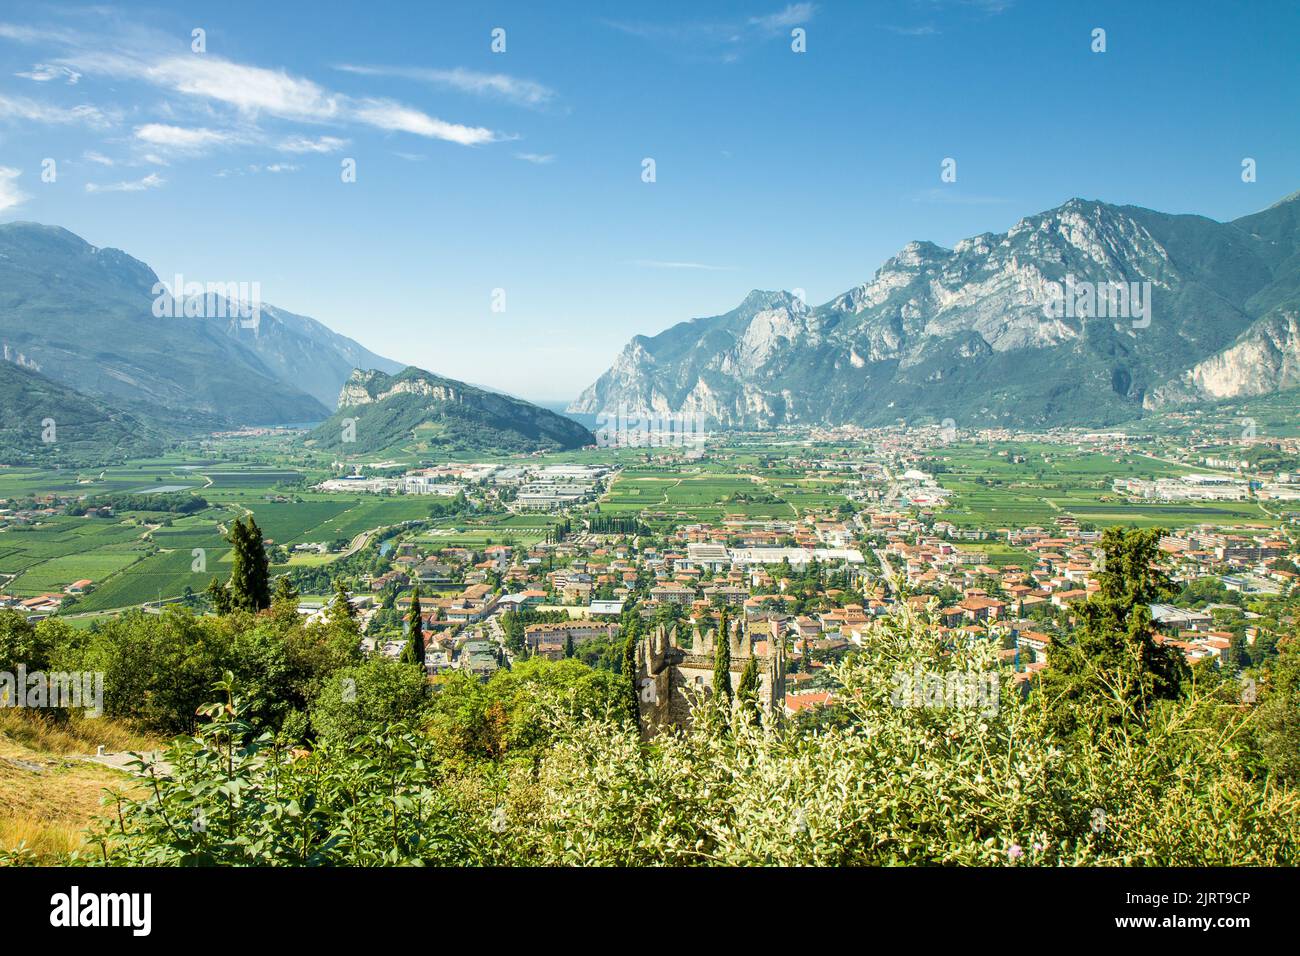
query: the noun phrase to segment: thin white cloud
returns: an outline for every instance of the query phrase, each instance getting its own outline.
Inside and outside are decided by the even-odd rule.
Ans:
[[[291,121],[321,123],[358,122],[388,131],[399,131],[465,145],[478,145],[502,138],[489,129],[448,122],[396,101],[377,98],[357,99],[327,90],[315,82],[277,70],[241,64],[212,55],[167,57],[153,62],[127,55],[81,52],[58,61],[89,74],[139,80],[184,95],[230,105],[248,120],[263,115]]]
[[[86,104],[70,107],[55,106],[26,98],[0,95],[0,119],[14,119],[45,124],[81,124],[96,128],[105,128],[113,124],[114,119],[96,107]]]
[[[408,79],[472,94],[496,97],[519,105],[535,108],[545,106],[556,98],[554,90],[538,82],[498,73],[483,73],[462,68],[440,69],[409,67],[364,66],[345,64],[336,68],[342,71],[363,76],[392,77]]]
[[[816,4],[809,2],[801,2],[788,5],[783,10],[770,14],[750,18],[749,23],[766,32],[782,32],[787,29],[804,24],[813,18],[816,11]]]
[[[327,154],[338,150],[348,145],[349,140],[331,136],[322,136],[315,138],[299,136],[294,136],[281,141],[276,148],[281,151],[295,154],[312,153]]]
[[[352,114],[357,120],[383,130],[402,132],[453,142],[462,145],[480,145],[496,141],[502,137],[488,129],[451,123],[429,116],[420,111],[391,100],[381,99],[360,100],[352,109]]]
[[[273,174],[298,172],[301,167],[295,164],[275,163],[273,164],[251,164],[241,169],[224,169],[214,174],[219,178],[225,178],[233,176],[242,176],[248,174],[255,175],[263,172]]]
[[[21,26],[16,24],[0,22],[0,37],[28,44],[51,42],[68,45],[78,42],[80,37],[71,31]]]
[[[161,187],[166,181],[155,173],[151,173],[140,179],[110,184],[87,183],[84,190],[88,193],[131,192],[138,192]]]
[[[730,63],[737,62],[746,46],[785,34],[793,27],[805,24],[812,20],[817,11],[817,4],[800,1],[770,13],[742,18],[669,22],[605,20],[606,25],[623,33],[670,46],[673,50]]]
[[[20,190],[15,181],[21,174],[21,170],[15,168],[0,166],[0,212],[6,211],[21,204],[30,197]]]
[[[556,158],[553,154],[540,154],[534,153],[523,152],[514,154],[516,158],[530,163],[541,165],[550,164],[554,162]]]
[[[16,73],[15,76],[32,80],[36,82],[47,82],[57,79],[64,79],[68,85],[75,85],[81,78],[81,74],[67,67],[47,64],[37,64],[29,71]]]
[[[231,144],[239,141],[238,137],[228,132],[199,127],[182,127],[168,124],[152,123],[137,127],[134,134],[137,141],[159,148],[191,153],[205,151],[213,147]]]
[[[115,165],[115,161],[111,158],[103,154],[93,150],[88,150],[83,153],[83,157],[86,161],[100,165],[111,167]]]

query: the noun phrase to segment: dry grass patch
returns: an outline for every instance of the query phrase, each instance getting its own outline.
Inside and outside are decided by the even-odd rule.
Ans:
[[[72,851],[85,848],[83,830],[97,817],[107,812],[100,802],[107,792],[133,792],[139,784],[123,772],[79,758],[94,753],[101,743],[109,752],[156,749],[160,742],[143,736],[122,725],[103,718],[93,720],[75,719],[59,724],[45,716],[11,710],[0,710],[0,849],[14,849],[24,844],[41,862],[53,864]]]

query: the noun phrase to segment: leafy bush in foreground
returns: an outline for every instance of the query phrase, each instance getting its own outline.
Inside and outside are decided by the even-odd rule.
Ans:
[[[542,713],[551,745],[526,761],[444,762],[428,736],[402,724],[344,746],[325,741],[312,752],[285,750],[241,720],[234,697],[211,711],[215,720],[168,752],[172,773],[152,776],[150,797],[122,802],[96,837],[110,862],[191,864],[848,865],[896,864],[1121,865],[1288,864],[1300,859],[1300,795],[1256,770],[1251,737],[1255,711],[1193,688],[1185,699],[1154,702],[1122,723],[1084,715],[1099,730],[1091,736],[1055,737],[1048,706],[1037,692],[1025,698],[1005,679],[977,706],[899,706],[898,674],[998,674],[995,641],[955,646],[925,621],[906,610],[871,627],[866,646],[838,670],[845,720],[813,732],[757,720],[738,704],[729,720],[699,719],[692,730],[645,743],[625,720],[554,705]]]

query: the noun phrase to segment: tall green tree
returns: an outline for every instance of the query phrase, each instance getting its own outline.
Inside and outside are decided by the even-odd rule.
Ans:
[[[639,724],[639,689],[637,685],[636,660],[636,649],[640,634],[640,617],[636,613],[629,615],[625,614],[623,620],[623,629],[625,636],[621,670],[621,674],[624,691],[623,697],[627,704],[627,712],[630,720]]]
[[[350,596],[343,578],[338,578],[334,580],[335,595],[330,607],[328,616],[331,623],[339,623],[346,622],[355,626],[356,618],[356,610],[351,603]]]
[[[729,708],[733,698],[733,690],[731,685],[730,670],[731,657],[730,652],[729,625],[727,609],[723,608],[720,614],[720,619],[715,641],[714,652],[713,689],[720,707]]]
[[[742,673],[737,690],[737,697],[740,702],[747,712],[757,713],[759,709],[759,702],[760,676],[757,656],[751,654]]]
[[[236,609],[259,611],[269,607],[271,603],[269,568],[269,561],[265,550],[262,532],[250,514],[246,523],[237,517],[232,524],[228,540],[232,547],[232,570],[228,588],[232,605]]]
[[[426,650],[424,638],[422,611],[418,584],[413,591],[411,607],[408,616],[408,646],[412,663],[416,663],[423,667],[426,660]]]
[[[1041,685],[1051,713],[1053,728],[1061,734],[1088,728],[1080,718],[1082,704],[1096,705],[1100,721],[1110,724],[1123,723],[1130,715],[1143,716],[1155,701],[1177,698],[1191,672],[1178,649],[1157,643],[1149,605],[1167,599],[1174,592],[1172,581],[1158,563],[1161,529],[1126,530],[1115,526],[1103,533],[1104,569],[1096,575],[1100,589],[1079,608],[1080,625],[1054,645]]]

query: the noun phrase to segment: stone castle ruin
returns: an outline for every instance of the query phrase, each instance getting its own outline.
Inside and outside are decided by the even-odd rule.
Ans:
[[[636,681],[639,692],[641,726],[648,736],[666,729],[690,726],[692,703],[713,694],[716,641],[723,639],[729,641],[731,686],[734,694],[749,659],[755,656],[756,630],[748,621],[731,621],[724,639],[712,628],[703,634],[686,624],[682,630],[691,633],[690,647],[681,646],[678,627],[658,627],[639,642],[636,651]],[[783,715],[785,693],[785,642],[768,634],[764,637],[767,649],[759,653],[759,706],[766,714]]]

